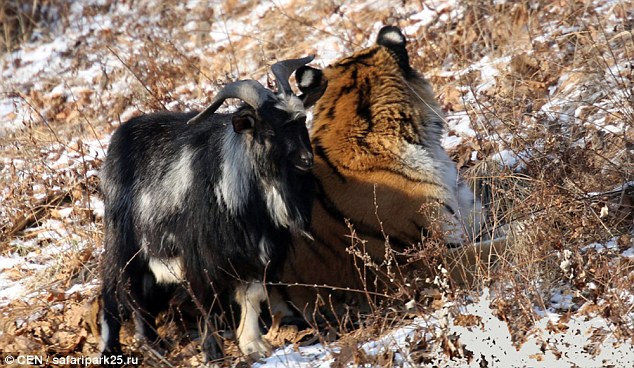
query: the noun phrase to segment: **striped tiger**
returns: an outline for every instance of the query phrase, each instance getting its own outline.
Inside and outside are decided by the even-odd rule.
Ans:
[[[347,289],[366,290],[370,287],[385,291],[390,281],[379,278],[370,281],[359,263],[359,256],[351,255],[347,249],[353,245],[352,230],[361,242],[361,262],[386,263],[386,241],[397,251],[402,251],[428,238],[442,239],[449,248],[458,248],[478,236],[483,219],[481,205],[472,192],[459,178],[456,166],[440,144],[445,122],[430,83],[410,65],[405,37],[397,27],[387,26],[380,30],[376,44],[339,60],[322,70],[306,67],[301,68],[296,75],[299,88],[306,94],[309,88],[325,88],[325,92],[315,106],[311,136],[315,157],[313,172],[317,180],[317,195],[312,214],[313,241],[298,239],[283,272],[282,280],[287,284],[314,285],[318,287],[278,287],[273,294],[277,298],[284,298],[307,317],[311,317],[315,306],[321,303],[327,308],[342,309],[346,306],[363,304],[363,298]]]

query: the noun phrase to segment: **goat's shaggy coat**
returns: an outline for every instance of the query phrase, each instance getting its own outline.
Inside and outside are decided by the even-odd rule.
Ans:
[[[313,309],[304,307],[314,303],[318,295],[329,309],[332,304],[359,303],[352,297],[364,294],[336,291],[347,289],[366,290],[374,285],[367,268],[360,273],[353,256],[345,249],[351,245],[350,231],[346,225],[346,219],[354,227],[357,237],[367,242],[362,247],[376,265],[385,261],[387,235],[391,245],[400,252],[422,240],[421,235],[443,239],[450,246],[461,245],[480,231],[480,203],[474,200],[474,195],[459,179],[455,164],[441,146],[441,136],[445,125],[441,111],[429,82],[410,66],[405,37],[396,27],[384,27],[379,34],[376,45],[339,60],[322,71],[306,67],[297,71],[300,90],[303,84],[327,86],[323,95],[315,106],[311,138],[315,155],[314,173],[317,183],[317,192],[313,210],[313,226],[314,243],[298,240],[297,248],[285,266],[283,281],[292,284],[334,286],[338,289],[301,287],[278,288],[305,315],[311,316]]]
[[[261,281],[265,278],[275,279],[275,272],[284,260],[293,234],[299,235],[308,232],[314,183],[307,171],[312,165],[312,156],[302,101],[293,95],[271,94],[256,108],[245,104],[232,114],[211,114],[190,125],[196,113],[156,113],[135,118],[122,125],[113,135],[101,176],[105,202],[105,250],[103,260],[103,287],[102,336],[104,353],[120,351],[118,336],[122,321],[134,311],[138,332],[149,340],[157,340],[155,316],[164,309],[175,289],[187,290],[209,312],[214,306],[215,295],[224,300],[234,297],[241,308],[241,319],[237,334],[241,350],[246,354],[262,355],[267,349],[258,327],[260,304],[267,295]],[[207,358],[216,358],[222,354],[212,337],[202,343]]]

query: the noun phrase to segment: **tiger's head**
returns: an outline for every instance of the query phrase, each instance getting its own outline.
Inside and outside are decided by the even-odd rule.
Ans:
[[[317,162],[314,172],[318,180],[321,206],[331,210],[330,217],[349,220],[360,229],[376,230],[376,207],[394,239],[401,240],[404,245],[420,241],[421,230],[424,235],[433,232],[434,223],[440,224],[438,234],[443,233],[448,244],[462,243],[466,237],[459,214],[460,210],[457,191],[458,176],[455,165],[441,146],[441,138],[445,123],[429,82],[410,65],[406,38],[396,26],[386,26],[380,30],[375,45],[341,59],[322,70],[309,67],[300,68],[297,73],[298,88],[305,94],[316,94],[315,89],[324,94],[315,106],[311,138]],[[402,221],[389,221],[387,217],[396,219],[407,218],[405,225]]]
[[[394,157],[401,157],[404,146],[399,143],[404,142],[428,147],[439,146],[444,123],[441,110],[437,103],[431,86],[423,76],[411,67],[407,50],[406,38],[396,26],[386,26],[380,30],[375,45],[357,52],[334,63],[323,70],[305,67],[297,71],[298,86],[302,92],[314,94],[313,90],[317,88],[326,90],[315,108],[314,123],[311,136],[313,141],[328,147],[327,154],[337,166],[345,170],[360,170],[378,166],[394,166]],[[385,162],[378,162],[381,157]]]

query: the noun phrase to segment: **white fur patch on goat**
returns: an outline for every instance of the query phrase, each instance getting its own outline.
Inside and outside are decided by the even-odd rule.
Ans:
[[[287,227],[291,224],[291,219],[289,213],[288,208],[281,194],[277,188],[273,185],[269,185],[264,188],[264,190],[266,197],[266,202],[268,211],[270,216],[274,221],[277,226],[283,227]]]
[[[150,257],[149,262],[149,267],[156,279],[157,283],[162,284],[179,283],[184,280],[184,272],[183,261],[181,257],[161,258]]]
[[[143,256],[147,256],[149,251],[149,243],[146,237],[142,237],[140,240],[141,251]]]
[[[262,263],[265,265],[269,262],[270,258],[269,257],[269,252],[271,248],[271,244],[266,236],[262,236],[260,240],[258,245],[260,250],[259,257]]]
[[[137,210],[139,214],[139,216],[144,222],[149,223],[153,216],[155,207],[152,206],[155,200],[159,195],[155,194],[152,189],[148,189],[141,192],[139,198],[138,203],[137,201],[138,206]]]
[[[291,119],[296,119],[301,116],[306,114],[304,106],[302,101],[298,97],[291,95],[292,96],[280,95],[279,102],[274,106],[277,108],[289,112],[291,115]]]
[[[240,213],[245,206],[249,196],[250,186],[254,177],[254,168],[247,151],[248,147],[245,141],[245,135],[236,134],[232,131],[225,133],[222,144],[222,175],[220,180],[214,189],[217,201],[220,206],[225,205],[234,214]]]
[[[191,149],[185,147],[176,161],[172,162],[167,171],[162,178],[158,178],[150,186],[145,188],[141,191],[138,203],[137,213],[142,221],[146,223],[151,223],[157,213],[161,214],[170,213],[178,209],[185,199],[187,193],[193,180],[193,171],[191,167],[194,153]],[[161,175],[158,172],[154,175]]]
[[[108,324],[107,325],[104,315],[104,311],[102,307],[101,310],[99,314],[100,324],[101,334],[101,338],[99,344],[99,351],[103,351],[108,340],[109,340],[110,336],[110,332]]]
[[[238,286],[235,296],[236,302],[240,305],[241,311],[240,322],[236,334],[238,339],[240,350],[245,354],[256,354],[263,355],[270,349],[262,338],[259,327],[259,317],[261,310],[260,304],[266,300],[266,290],[263,284],[256,282]]]

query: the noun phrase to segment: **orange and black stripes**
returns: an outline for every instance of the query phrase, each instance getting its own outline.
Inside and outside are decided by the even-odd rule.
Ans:
[[[283,276],[283,281],[323,284],[339,287],[359,286],[358,273],[354,266],[354,257],[348,252],[352,239],[346,220],[350,223],[374,264],[384,263],[386,236],[392,247],[402,252],[435,231],[432,222],[442,213],[449,217],[456,216],[455,196],[452,192],[455,181],[446,174],[455,168],[442,166],[452,164],[439,144],[444,123],[430,85],[422,76],[410,67],[404,37],[395,27],[386,27],[380,32],[377,44],[338,61],[323,70],[323,80],[327,82],[327,88],[315,107],[311,137],[315,158],[314,174],[317,182],[317,193],[312,214],[314,242],[299,240]],[[313,305],[317,291],[296,293],[290,288],[288,295],[295,306]],[[327,291],[320,291],[324,300],[334,295],[323,295]],[[320,257],[310,257],[315,251]]]

